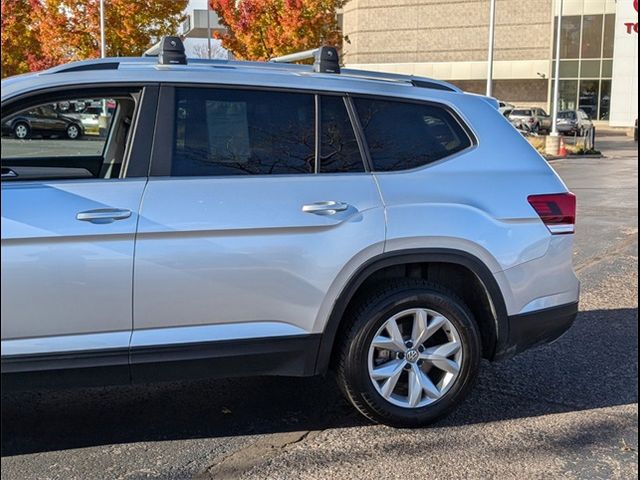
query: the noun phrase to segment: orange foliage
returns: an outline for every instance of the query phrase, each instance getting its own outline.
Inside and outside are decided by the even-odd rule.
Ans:
[[[343,38],[338,26],[336,11],[347,2],[343,0],[240,0],[210,0],[210,5],[230,32],[219,36],[223,42],[223,46],[233,52],[236,57],[249,60],[266,60],[270,58],[317,47],[323,45],[341,46]]]
[[[38,70],[69,61],[100,57],[99,0],[2,0],[2,70],[3,76],[27,70]],[[159,0],[147,1],[125,0],[105,0],[107,56],[139,56],[163,35],[175,34],[188,0]],[[15,43],[21,42],[26,28],[35,41],[27,48],[16,48]],[[14,44],[9,45],[5,63],[5,34],[8,42],[13,38]],[[29,4],[27,8],[17,9],[14,4]],[[5,5],[7,9],[7,24],[5,27]],[[19,64],[17,69],[11,65]]]

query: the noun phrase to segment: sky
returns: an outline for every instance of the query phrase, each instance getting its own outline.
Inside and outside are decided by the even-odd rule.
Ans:
[[[201,54],[207,46],[207,42],[206,39],[187,39],[185,42],[185,47],[187,56],[197,56],[196,51]],[[189,0],[189,2],[185,12],[188,13],[195,9],[207,9],[208,0]],[[221,55],[226,58],[226,51],[220,49],[220,42],[217,40],[212,40],[212,48],[215,57],[216,54]]]

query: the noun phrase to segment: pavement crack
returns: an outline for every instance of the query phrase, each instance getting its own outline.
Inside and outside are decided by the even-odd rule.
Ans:
[[[241,478],[245,474],[257,466],[266,462],[282,453],[284,450],[304,441],[314,432],[312,431],[301,431],[297,432],[286,432],[270,434],[260,438],[249,446],[236,451],[225,457],[218,463],[209,467],[203,472],[195,476],[193,480],[228,480]]]

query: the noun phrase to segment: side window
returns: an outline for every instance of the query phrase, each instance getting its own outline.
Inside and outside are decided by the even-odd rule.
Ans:
[[[37,105],[2,117],[1,123],[2,133],[1,152],[3,181],[93,178],[118,178],[124,175],[122,169],[131,124],[134,117],[135,103],[133,97],[111,98],[82,98],[69,98],[60,102]]]
[[[319,173],[335,173],[364,172],[364,164],[352,125],[343,98],[335,96],[321,96],[320,100],[321,136],[320,164]]]
[[[315,170],[315,101],[313,95],[293,93],[222,89],[176,88],[176,116],[171,175],[180,176],[257,175],[264,174],[312,174]]]
[[[456,119],[445,109],[434,105],[361,98],[356,98],[355,103],[366,138],[375,171],[394,171],[410,169],[426,165],[466,149],[472,144],[470,138]]]

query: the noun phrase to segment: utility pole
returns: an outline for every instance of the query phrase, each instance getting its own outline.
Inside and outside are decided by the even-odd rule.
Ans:
[[[559,89],[560,67],[561,44],[562,20],[564,0],[560,0],[560,10],[558,16],[558,21],[556,37],[555,56],[555,66],[554,81],[553,102],[552,121],[553,123],[551,135],[557,137],[559,134],[557,126],[559,107]]]
[[[210,17],[210,6],[208,0],[207,2],[207,30],[208,52],[208,58],[211,59],[212,57],[212,35]]]
[[[489,35],[488,63],[486,95],[489,97],[493,97],[493,78],[495,34],[496,6],[496,0],[490,0],[490,12]]]
[[[101,54],[101,58],[106,58],[106,49],[105,26],[105,19],[104,4],[104,0],[100,0],[100,32]]]
[[[105,26],[105,21],[104,0],[100,0],[100,38],[101,54],[101,58],[106,58],[106,49]],[[99,128],[100,136],[102,137],[106,135],[107,125],[108,125],[107,116],[107,108],[106,99],[103,99],[101,103],[102,109],[101,115],[99,117]]]

